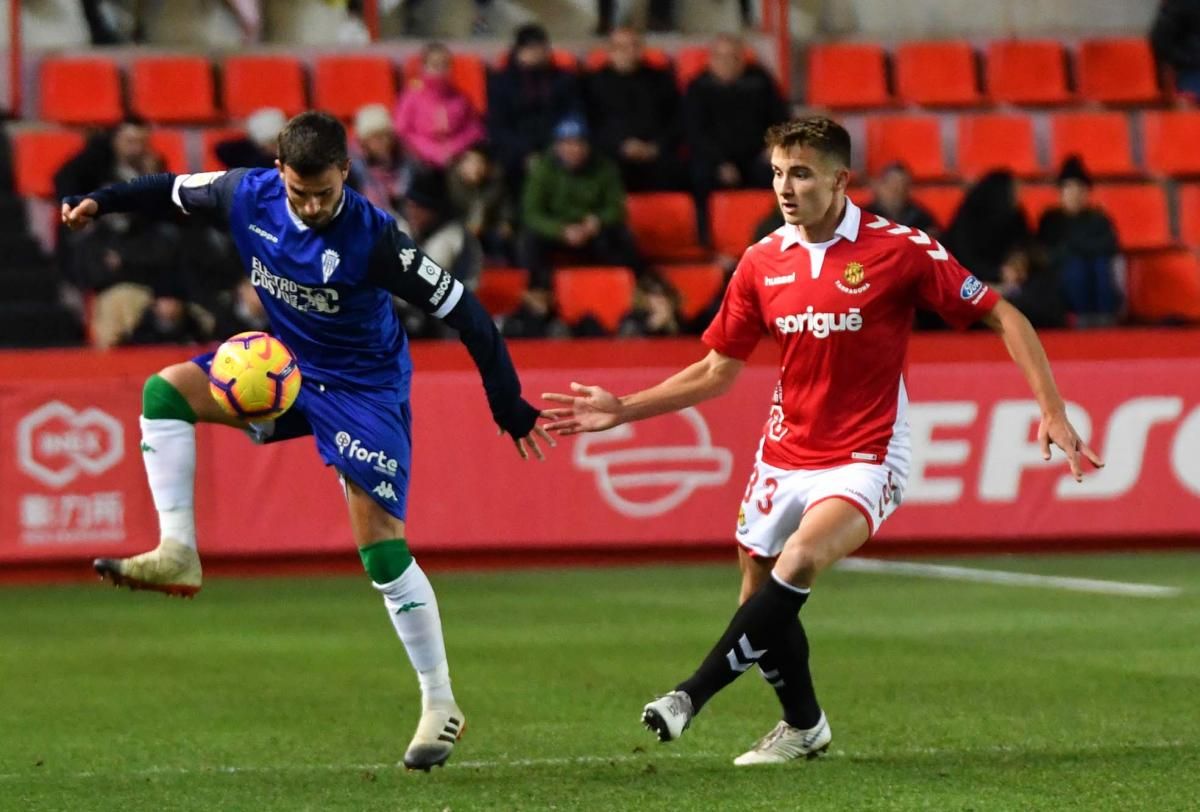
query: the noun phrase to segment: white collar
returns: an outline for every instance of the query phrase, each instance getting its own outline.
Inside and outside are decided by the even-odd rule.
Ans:
[[[817,244],[809,243],[802,239],[799,227],[794,225],[786,224],[775,232],[782,236],[780,251],[786,251],[791,245],[821,245],[828,247],[840,237],[855,243],[859,234],[861,219],[861,209],[847,197],[845,197],[846,206],[843,218],[836,228],[834,237],[826,243]]]
[[[309,230],[309,226],[295,213],[290,204],[285,192],[285,208],[290,219],[294,226],[300,231],[305,231]],[[333,215],[330,221],[331,224],[340,214],[344,207],[346,200],[346,194],[344,189],[343,194]]]

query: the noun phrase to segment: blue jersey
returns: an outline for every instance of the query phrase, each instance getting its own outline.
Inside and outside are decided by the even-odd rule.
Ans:
[[[274,332],[295,354],[307,380],[362,389],[395,391],[407,400],[412,368],[405,335],[392,302],[393,293],[441,318],[449,312],[464,293],[461,283],[426,257],[390,216],[347,187],[331,223],[317,230],[305,225],[288,204],[280,173],[272,168],[177,176],[172,197],[185,212],[208,212],[224,218],[250,280],[264,305]]]

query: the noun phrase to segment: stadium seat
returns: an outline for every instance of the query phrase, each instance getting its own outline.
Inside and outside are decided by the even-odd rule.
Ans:
[[[943,155],[940,122],[936,116],[910,115],[868,117],[867,122],[866,139],[867,168],[869,176],[874,177],[886,166],[894,162],[904,162],[916,181],[937,180],[947,177]]]
[[[1168,247],[1172,245],[1166,196],[1162,187],[1157,182],[1098,185],[1093,192],[1093,202],[1107,213],[1115,228],[1120,246],[1124,251],[1142,251]]]
[[[1146,37],[1126,38],[1089,40],[1080,45],[1076,66],[1080,94],[1084,99],[1111,104],[1151,104],[1163,98],[1158,86],[1155,61]]]
[[[686,264],[661,266],[660,275],[680,293],[680,312],[684,319],[691,320],[696,318],[722,294],[725,282],[725,275],[723,270],[715,264]]]
[[[575,326],[583,319],[590,315],[609,332],[615,332],[621,321],[631,310],[635,283],[633,273],[629,268],[614,266],[578,267],[560,267],[553,273],[553,288],[559,316],[568,326]]]
[[[1025,211],[1030,227],[1036,231],[1042,215],[1045,211],[1058,205],[1060,201],[1060,193],[1056,185],[1049,184],[1020,184],[1018,195],[1018,202]]]
[[[369,55],[356,56],[344,55],[327,55],[316,58],[314,78],[314,106],[349,122],[361,107],[373,103],[382,103],[390,109],[396,100],[396,90],[395,77],[392,64],[386,57]]]
[[[1192,251],[1178,249],[1141,255],[1130,259],[1128,277],[1129,312],[1135,320],[1151,322],[1178,321],[1200,322],[1200,263]]]
[[[1200,184],[1179,184],[1178,189],[1178,212],[1180,237],[1185,244],[1194,248],[1200,248]]]
[[[245,130],[238,128],[207,128],[201,133],[202,151],[202,171],[218,171],[228,169],[217,157],[215,151],[216,145],[224,141],[247,136]]]
[[[266,107],[277,107],[290,117],[308,108],[303,65],[298,59],[286,56],[234,56],[226,59],[223,64],[221,78],[223,106],[226,114],[235,119],[244,119],[256,110]]]
[[[649,192],[628,194],[626,199],[627,221],[642,255],[652,261],[683,261],[703,259],[708,253],[698,240],[695,203],[691,195],[684,192]]]
[[[974,51],[969,43],[961,41],[940,42],[911,42],[900,45],[895,54],[896,94],[899,101],[926,106],[972,106],[982,101],[978,87],[977,66]]]
[[[775,194],[769,190],[748,189],[718,191],[709,196],[708,209],[712,244],[715,253],[739,258],[752,241],[755,230],[759,223],[776,205]]]
[[[965,195],[965,189],[958,185],[937,185],[914,187],[911,192],[912,199],[929,211],[940,228],[944,230],[948,228],[958,210]]]
[[[219,117],[214,101],[214,83],[211,65],[206,58],[197,56],[173,56],[169,57],[144,57],[135,60],[131,70],[130,108],[133,113],[155,123],[205,123],[213,121]]]
[[[475,292],[487,311],[493,315],[508,315],[517,309],[522,302],[524,294],[528,288],[529,272],[522,268],[483,268],[478,287]]]
[[[986,53],[986,91],[994,101],[1017,104],[1044,105],[1064,104],[1073,98],[1067,86],[1066,55],[1061,43],[1053,40],[1007,40],[990,43]]]
[[[10,132],[9,137],[12,146],[13,156],[14,188],[19,195],[49,198],[54,195],[53,176],[64,163],[82,150],[86,141],[81,133],[69,130],[32,130]]]
[[[108,126],[120,121],[124,115],[120,74],[117,65],[109,60],[92,58],[74,59],[48,58],[40,66],[38,94],[41,118],[50,122],[69,125],[93,125]]]
[[[957,125],[957,165],[959,174],[968,179],[978,178],[993,169],[1006,169],[1021,177],[1037,176],[1042,173],[1037,157],[1034,137],[1033,122],[1030,116],[1019,114],[981,114],[960,116]]]
[[[184,174],[190,172],[190,163],[188,159],[185,136],[181,130],[156,128],[150,132],[150,148],[163,158],[166,171],[177,174]]]
[[[653,47],[643,47],[642,58],[643,63],[656,68],[670,68],[672,64],[670,56],[661,49]],[[609,61],[608,48],[600,46],[593,49],[589,52],[584,62],[584,68],[589,71],[597,71],[607,66]]]
[[[682,47],[675,52],[675,65],[677,81],[681,89],[685,89],[691,81],[707,70],[709,62],[709,46],[705,45]],[[744,53],[745,60],[749,64],[758,64],[758,57],[753,48],[746,46]]]
[[[487,80],[486,65],[480,57],[472,53],[461,52],[451,54],[450,79],[452,84],[470,100],[478,112],[485,113],[487,108]],[[409,56],[403,64],[403,75],[405,87],[414,80],[418,80],[421,74],[421,52]]]
[[[879,45],[870,43],[852,44],[815,45],[809,51],[807,100],[808,105],[835,108],[869,108],[888,106],[891,101],[887,86],[884,50]]]
[[[1057,172],[1064,160],[1071,155],[1079,155],[1090,174],[1099,177],[1119,177],[1139,174],[1133,162],[1128,116],[1120,112],[1061,112],[1050,117],[1050,172]]]
[[[1146,166],[1151,172],[1174,176],[1200,175],[1200,151],[1195,147],[1200,141],[1200,111],[1147,112],[1142,113],[1143,143]]]

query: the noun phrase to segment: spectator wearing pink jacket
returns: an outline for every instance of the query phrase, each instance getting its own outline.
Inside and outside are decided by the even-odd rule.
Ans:
[[[452,85],[449,79],[451,55],[446,46],[440,43],[431,43],[424,48],[422,56],[422,75],[405,89],[398,101],[394,113],[395,129],[410,155],[433,167],[444,169],[467,148],[485,139],[486,134],[481,117],[464,94]]]

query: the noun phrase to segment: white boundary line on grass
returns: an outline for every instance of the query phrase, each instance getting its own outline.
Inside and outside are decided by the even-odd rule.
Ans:
[[[1016,586],[1037,587],[1122,596],[1161,598],[1176,597],[1183,591],[1176,587],[1075,577],[1053,576],[956,566],[862,558],[848,558],[835,565],[843,571],[891,574]]]

